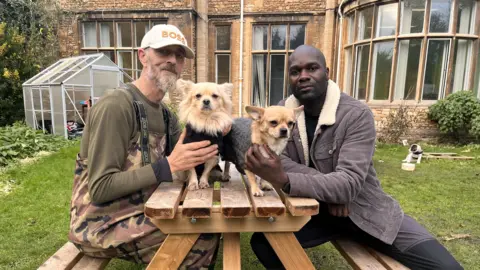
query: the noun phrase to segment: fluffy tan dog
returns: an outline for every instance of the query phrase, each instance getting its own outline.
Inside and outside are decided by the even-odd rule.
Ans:
[[[264,108],[252,106],[246,106],[246,111],[253,120],[251,127],[251,138],[252,144],[266,145],[274,152],[278,155],[282,153],[286,146],[290,137],[296,121],[299,115],[303,110],[303,106],[294,109],[290,109],[282,106],[271,106],[264,109]],[[251,193],[255,196],[263,196],[264,194],[262,190],[268,190],[272,189],[271,184],[261,178],[257,184],[255,174],[247,170],[245,170],[250,185]],[[267,153],[261,148],[264,157],[269,157]]]
[[[186,134],[184,143],[206,140],[210,140],[212,144],[218,144],[219,155],[223,153],[223,131],[232,124],[232,107],[231,96],[234,85],[230,83],[220,84],[206,82],[204,83],[194,83],[190,81],[182,80],[177,80],[177,90],[182,91],[184,95],[182,100],[179,105],[179,115],[180,121],[186,123]],[[208,178],[210,172],[219,162],[218,155],[213,158],[189,171],[188,176],[188,189],[192,190],[209,187]],[[200,175],[200,179],[198,181],[198,175]]]

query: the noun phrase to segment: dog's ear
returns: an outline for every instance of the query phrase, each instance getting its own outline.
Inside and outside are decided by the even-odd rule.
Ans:
[[[299,119],[298,118],[300,115],[302,111],[303,113],[304,107],[304,106],[302,105],[294,109],[295,119]]]
[[[177,91],[181,91],[182,94],[187,94],[192,90],[193,86],[193,82],[188,80],[178,79],[176,83],[176,87]]]
[[[231,83],[224,83],[220,85],[218,85],[218,88],[225,93],[227,97],[231,100],[232,98],[233,91],[234,85]]]
[[[253,120],[257,121],[262,118],[263,115],[265,110],[263,108],[254,106],[246,106],[245,109],[246,111]]]

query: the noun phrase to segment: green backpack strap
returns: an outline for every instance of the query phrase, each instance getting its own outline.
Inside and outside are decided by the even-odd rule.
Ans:
[[[132,91],[128,88],[121,88],[125,90],[132,96],[133,100],[133,106],[136,117],[137,122],[140,129],[141,134],[140,145],[142,161],[143,166],[151,164],[149,144],[148,123],[146,111],[144,106],[142,102],[138,100]]]

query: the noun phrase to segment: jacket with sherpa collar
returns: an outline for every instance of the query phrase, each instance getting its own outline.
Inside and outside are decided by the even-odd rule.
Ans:
[[[312,144],[308,146],[305,116],[303,111],[297,120],[297,124],[282,156],[282,164],[290,180],[290,195],[315,198],[320,202],[349,205],[349,217],[359,228],[387,244],[391,244],[396,237],[403,218],[403,212],[397,201],[383,191],[373,166],[372,158],[374,153],[376,135],[373,114],[367,105],[341,92],[338,86],[331,79],[328,84],[325,102],[320,114]],[[300,105],[297,99],[292,95],[278,104],[294,109]],[[313,161],[316,170],[309,167],[309,155]]]

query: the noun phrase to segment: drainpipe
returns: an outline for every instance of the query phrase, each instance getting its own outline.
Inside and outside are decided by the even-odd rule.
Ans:
[[[243,15],[244,1],[242,0],[241,1],[240,6],[241,4],[240,30],[240,41],[239,70],[239,105],[238,103],[239,111],[239,117],[242,117],[243,111],[242,105],[243,93],[243,39],[244,33],[243,28],[244,20]]]
[[[340,19],[340,27],[339,25],[340,31],[338,40],[338,48],[337,59],[336,78],[336,83],[339,84],[339,80],[340,70],[339,71],[340,65],[341,59],[340,59],[342,47],[342,42],[343,24],[343,15],[341,10],[344,0],[342,0],[339,6],[337,11]]]

